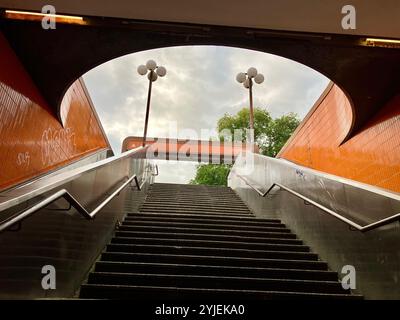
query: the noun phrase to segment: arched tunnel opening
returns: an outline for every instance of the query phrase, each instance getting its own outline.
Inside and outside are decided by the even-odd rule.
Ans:
[[[167,139],[171,141],[188,139],[201,141],[218,140],[219,132],[229,127],[218,127],[219,122],[240,117],[238,114],[241,110],[243,119],[237,119],[235,126],[242,120],[242,130],[249,129],[249,90],[235,80],[239,72],[246,71],[251,66],[256,66],[259,74],[265,74],[265,81],[259,85],[254,82],[253,90],[254,100],[253,104],[257,114],[257,145],[260,153],[271,156],[276,156],[289,137],[324,92],[333,86],[328,79],[318,72],[297,62],[274,55],[252,50],[222,46],[207,46],[203,45],[160,48],[130,54],[114,59],[99,66],[86,73],[83,77],[98,114],[115,154],[140,146],[145,124],[146,106],[149,82],[147,77],[141,77],[135,69],[150,59],[154,59],[159,65],[167,67],[167,76],[157,79],[152,88],[148,134],[153,140]],[[159,161],[160,171],[159,182],[183,182],[187,183],[193,179],[197,163],[196,154],[190,155],[190,148],[186,148],[186,159],[191,161],[177,162],[179,150],[173,154],[172,147],[170,152],[156,155],[156,158],[170,161]],[[348,119],[342,123],[342,140],[350,132],[353,121],[351,104],[338,87],[337,90],[345,102],[337,108],[339,112],[348,114]],[[284,137],[279,138],[279,132],[272,136],[273,119],[278,123],[288,122],[280,131],[289,130]],[[70,107],[68,90],[61,107],[61,114],[69,114],[63,107]],[[220,163],[220,159],[214,159],[214,164]],[[203,162],[210,162],[209,158],[203,158]],[[241,134],[238,142],[244,142]]]

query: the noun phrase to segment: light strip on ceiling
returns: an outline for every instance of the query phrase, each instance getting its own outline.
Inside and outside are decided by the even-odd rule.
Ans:
[[[366,45],[373,46],[385,47],[392,48],[400,48],[400,40],[389,39],[379,38],[367,38],[365,41]]]
[[[83,22],[83,17],[77,16],[62,15],[56,14],[50,14],[34,12],[23,11],[9,10],[5,10],[6,17],[9,18],[18,19],[31,18],[35,18],[52,17],[56,19],[62,19],[60,20],[70,21]]]

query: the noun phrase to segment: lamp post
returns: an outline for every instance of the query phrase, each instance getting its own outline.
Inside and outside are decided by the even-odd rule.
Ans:
[[[250,67],[247,71],[246,73],[241,73],[237,74],[236,79],[239,83],[243,83],[243,86],[247,89],[249,89],[250,111],[250,129],[254,129],[254,123],[253,102],[253,93],[252,95],[253,79],[257,84],[261,84],[264,80],[264,76],[260,73],[258,73],[256,68],[252,67]]]
[[[143,141],[142,146],[144,147],[146,142],[148,123],[150,107],[151,93],[152,87],[152,83],[156,81],[158,77],[163,77],[165,76],[167,72],[165,67],[161,66],[157,66],[157,64],[154,60],[151,60],[147,61],[146,65],[141,65],[137,68],[137,72],[142,76],[147,74],[149,81],[148,95],[147,100],[146,113],[144,130]]]

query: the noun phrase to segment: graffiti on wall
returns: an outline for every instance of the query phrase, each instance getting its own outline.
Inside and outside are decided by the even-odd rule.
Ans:
[[[75,140],[75,134],[72,128],[60,129],[56,130],[52,128],[49,128],[45,130],[44,129],[41,140],[42,158],[42,164],[45,166],[54,164],[58,162],[64,158],[68,155],[74,154],[75,148],[76,147]]]
[[[17,156],[17,160],[16,162],[18,166],[22,166],[29,167],[30,163],[30,153],[28,152],[19,152]]]

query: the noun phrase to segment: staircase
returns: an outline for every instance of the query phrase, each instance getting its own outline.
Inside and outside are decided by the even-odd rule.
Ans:
[[[361,297],[343,289],[339,282],[337,273],[328,270],[327,263],[318,259],[318,255],[310,251],[279,219],[257,219],[242,201],[231,189],[226,187],[168,184],[153,184],[146,198],[138,213],[129,213],[96,263],[85,284],[81,285],[80,298],[116,299],[169,300],[177,299],[194,301],[198,299],[239,300],[288,299],[360,299]]]

